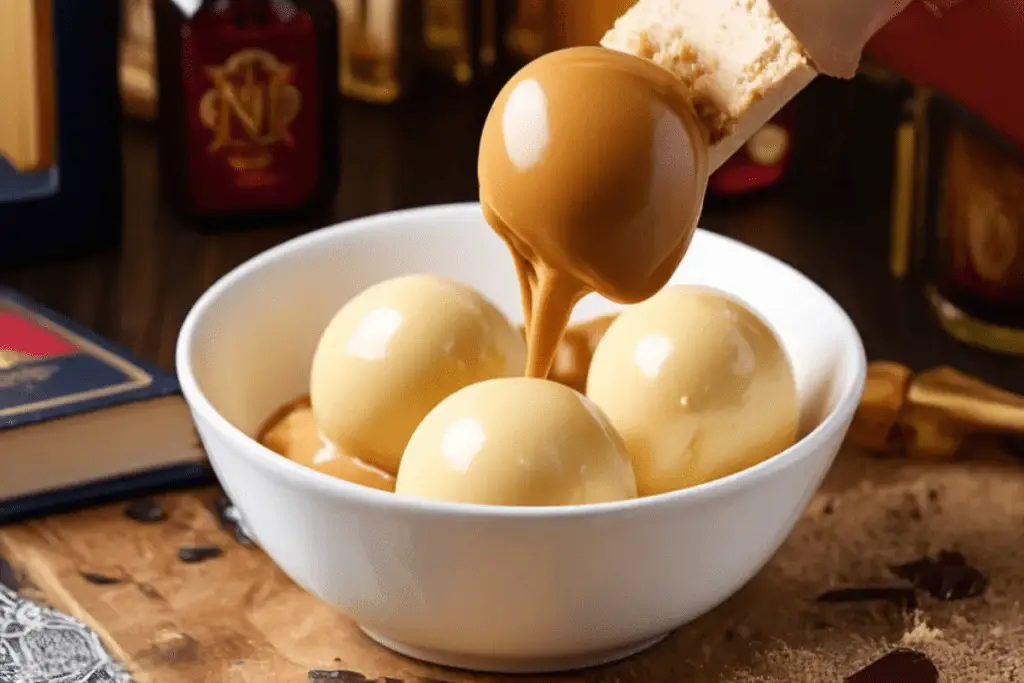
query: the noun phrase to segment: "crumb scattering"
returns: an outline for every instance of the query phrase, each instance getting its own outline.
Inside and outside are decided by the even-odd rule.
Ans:
[[[845,681],[862,669],[900,647],[920,652],[934,664],[942,683],[1007,682],[1021,676],[1024,647],[1024,469],[1019,460],[977,457],[961,462],[934,464],[873,458],[845,450],[795,530],[764,570],[733,598],[709,614],[678,631],[647,656],[626,661],[613,669],[621,680],[680,681],[691,683],[815,683]],[[903,609],[890,598],[905,596],[891,570],[915,558],[930,558],[930,564],[968,565],[987,576],[984,594],[952,600],[933,596],[926,585],[916,588],[916,609]],[[834,599],[816,599],[831,592]]]

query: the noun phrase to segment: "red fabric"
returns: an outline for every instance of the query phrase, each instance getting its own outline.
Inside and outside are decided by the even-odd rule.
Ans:
[[[1024,147],[1024,0],[931,0],[912,3],[876,35],[867,47],[867,53],[919,85],[940,90],[962,103],[1011,139]]]

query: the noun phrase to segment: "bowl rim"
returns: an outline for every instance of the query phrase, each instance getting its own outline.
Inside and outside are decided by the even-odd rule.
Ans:
[[[176,371],[183,396],[194,414],[193,419],[202,418],[226,440],[232,451],[251,465],[302,487],[332,498],[348,499],[351,503],[384,511],[449,516],[501,519],[575,518],[638,513],[652,507],[692,503],[728,495],[754,485],[827,447],[854,414],[866,381],[866,355],[860,335],[845,310],[820,286],[795,268],[773,256],[730,237],[698,228],[707,238],[730,243],[732,248],[748,252],[774,262],[774,266],[788,270],[820,293],[837,312],[843,334],[853,346],[857,365],[854,378],[824,419],[802,438],[773,457],[733,474],[688,488],[650,496],[618,501],[569,506],[505,506],[419,499],[359,485],[313,470],[279,455],[249,436],[219,413],[205,396],[193,372],[191,359],[194,339],[198,328],[215,302],[236,284],[272,262],[295,252],[307,250],[332,239],[338,233],[368,233],[389,230],[391,225],[405,218],[443,222],[455,213],[480,212],[479,202],[458,202],[415,207],[378,213],[333,224],[292,238],[253,256],[217,279],[193,304],[180,328],[175,354]]]

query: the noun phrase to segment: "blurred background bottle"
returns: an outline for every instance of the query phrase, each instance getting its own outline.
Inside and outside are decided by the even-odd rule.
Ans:
[[[428,97],[457,96],[462,89],[483,88],[482,103],[519,67],[546,52],[576,45],[596,45],[618,17],[633,4],[631,0],[353,0],[295,0],[300,13],[309,13],[320,27],[325,3],[336,6],[337,39],[337,88],[344,98],[384,105],[414,98],[417,89]],[[794,102],[757,134],[710,179],[708,193],[711,198],[727,198],[773,189],[786,179],[799,137],[797,127],[799,102]],[[147,52],[152,52],[152,0],[121,0],[125,5],[121,79],[126,111],[139,118],[155,118],[157,79]],[[227,193],[215,192],[207,181],[172,181],[195,176],[179,158],[187,152],[187,135],[164,134],[167,163],[177,205],[189,209],[188,182],[211,187],[208,194],[239,195],[237,185]],[[235,12],[231,8],[249,0],[220,0],[211,7],[208,2],[192,22],[205,22],[207,16]],[[278,17],[293,0],[264,0]],[[161,30],[162,42],[175,41],[173,26],[170,33]],[[160,85],[176,97],[177,83]],[[181,13],[167,15],[171,22],[183,23]],[[170,49],[169,64],[175,64],[177,49]],[[192,213],[212,213],[197,205]],[[173,5],[172,0],[154,0],[164,6]],[[459,87],[446,93],[445,83]],[[333,133],[325,128],[322,133],[325,138]],[[278,30],[294,31],[283,24]],[[171,115],[181,121],[181,113]]]
[[[157,0],[155,18],[161,180],[170,203],[181,214],[213,229],[244,222],[279,220],[328,208],[337,190],[339,175],[338,15],[333,0],[208,0],[189,18],[170,0]]]
[[[498,25],[498,0],[422,0],[423,14],[422,40],[424,51],[423,59],[426,70],[465,86],[473,84],[492,73],[498,58]]]
[[[117,78],[119,5],[113,2],[94,3],[77,0],[5,0],[0,3],[0,266],[57,257],[84,249],[115,244],[120,240],[122,207],[121,181],[120,102]]]
[[[396,101],[408,95],[414,82],[421,53],[422,11],[419,0],[338,0],[342,36],[340,48],[340,89],[345,96],[366,101],[384,103]]]
[[[920,266],[909,274],[923,281],[926,293],[940,324],[955,338],[972,345],[1007,354],[1024,355],[1024,151],[960,104],[939,93],[919,89],[908,104],[908,124],[912,124],[916,154],[905,154],[908,198],[903,203],[911,217],[894,232],[894,246],[902,236],[907,264]]]

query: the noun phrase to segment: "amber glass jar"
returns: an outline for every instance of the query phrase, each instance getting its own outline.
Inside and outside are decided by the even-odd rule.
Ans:
[[[210,228],[310,214],[328,207],[338,189],[339,171],[338,14],[333,0],[208,0],[189,18],[170,0],[158,0],[155,7],[161,167],[162,184],[172,205],[180,213]]]
[[[919,176],[923,184],[918,195],[923,199],[919,227],[927,281],[926,291],[942,326],[953,336],[968,343],[999,352],[1024,355],[1024,151],[961,106],[943,96],[931,95],[922,111],[924,115],[919,132],[924,142],[921,159],[925,172]]]

